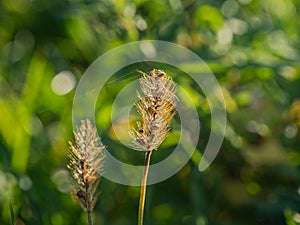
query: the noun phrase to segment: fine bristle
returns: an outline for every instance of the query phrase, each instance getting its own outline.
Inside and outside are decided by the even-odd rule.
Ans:
[[[139,112],[142,118],[141,123],[138,123],[138,128],[131,131],[131,135],[133,139],[133,147],[138,150],[147,151],[157,150],[160,145],[166,137],[169,131],[169,124],[171,120],[175,114],[176,94],[176,85],[168,75],[163,71],[154,69],[148,74],[138,70],[143,76],[140,80],[140,85],[142,94],[138,94],[139,100],[136,104],[137,111]]]
[[[70,159],[69,163],[67,166],[71,173],[75,181],[75,187],[74,194],[77,198],[82,207],[88,212],[92,212],[93,209],[97,200],[97,195],[96,191],[101,177],[100,173],[103,166],[104,152],[105,146],[102,145],[99,137],[98,137],[96,128],[92,124],[87,118],[86,120],[82,120],[80,126],[76,128],[76,131],[74,131],[75,143],[69,141],[70,150],[68,155]]]

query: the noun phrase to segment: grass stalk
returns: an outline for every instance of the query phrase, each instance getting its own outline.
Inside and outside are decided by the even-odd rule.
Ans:
[[[87,211],[88,219],[88,221],[89,225],[93,225],[92,215],[92,211]]]
[[[151,155],[152,151],[147,151],[145,154],[145,161],[144,170],[141,187],[140,192],[139,206],[138,217],[138,225],[143,225],[144,210],[145,206],[145,198],[146,194],[147,180],[149,169]]]
[[[10,199],[9,206],[9,212],[11,225],[14,225],[15,224],[14,219],[15,215],[14,217],[14,212],[12,204],[12,202]]]

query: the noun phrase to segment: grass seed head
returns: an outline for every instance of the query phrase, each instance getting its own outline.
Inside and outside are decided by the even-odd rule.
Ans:
[[[147,151],[157,150],[160,145],[166,137],[169,131],[169,125],[171,120],[175,114],[176,94],[176,85],[168,75],[164,71],[155,69],[148,74],[141,71],[137,71],[142,74],[142,78],[139,79],[142,94],[138,93],[139,100],[136,104],[137,111],[138,111],[142,118],[141,122],[138,124],[138,128],[131,131],[131,135],[133,139],[133,147],[138,150]]]
[[[76,196],[79,202],[84,209],[90,212],[92,211],[97,200],[97,195],[96,191],[101,177],[101,171],[103,167],[104,153],[105,146],[102,145],[99,137],[98,137],[96,128],[92,124],[87,118],[86,120],[82,120],[80,126],[76,128],[74,132],[75,142],[69,141],[70,148],[69,155],[70,162],[67,166],[71,174],[75,181],[74,195]]]

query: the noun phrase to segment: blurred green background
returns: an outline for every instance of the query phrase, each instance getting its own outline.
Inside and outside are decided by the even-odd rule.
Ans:
[[[175,74],[170,74],[176,82],[188,91],[199,112],[201,123],[201,135],[197,150],[187,165],[172,178],[148,187],[146,207],[145,225],[183,224],[188,225],[252,225],[256,224],[273,225],[300,225],[300,25],[300,2],[296,0],[228,0],[224,1],[168,0],[103,1],[85,0],[1,0],[0,8],[0,225],[10,225],[9,204],[11,200],[17,225],[56,225],[87,224],[86,215],[68,193],[70,187],[66,184],[67,144],[68,139],[73,139],[71,113],[75,88],[83,73],[98,56],[115,47],[133,41],[152,39],[170,41],[191,49],[206,62],[221,84],[226,101],[228,122],[225,139],[219,154],[209,169],[201,173],[196,169],[210,131],[210,112],[204,95],[194,87],[190,80]],[[95,225],[127,225],[137,224],[137,213],[139,188],[121,185],[102,178],[101,187],[102,193],[94,211]],[[110,111],[114,97],[122,85],[139,76],[134,70],[150,71],[156,64],[146,65],[136,65],[119,72],[103,94],[96,111],[97,127],[104,143],[115,154],[125,160],[133,160],[137,157],[137,163],[143,163],[143,156],[125,147],[117,141],[111,129]],[[155,155],[163,157],[176,144],[173,131],[164,145]]]

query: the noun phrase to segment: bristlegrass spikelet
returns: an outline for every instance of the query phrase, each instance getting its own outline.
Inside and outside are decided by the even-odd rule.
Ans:
[[[86,120],[82,120],[80,126],[76,128],[74,132],[75,140],[75,144],[69,140],[70,150],[68,155],[70,159],[69,163],[67,166],[71,174],[75,181],[74,190],[73,194],[75,195],[77,199],[80,204],[86,211],[88,215],[88,219],[89,225],[93,225],[92,218],[92,212],[98,198],[97,189],[101,177],[100,173],[103,166],[104,152],[105,146],[102,145],[99,137],[98,137],[96,128],[92,124],[87,118]]]
[[[143,119],[138,124],[138,128],[131,131],[130,133],[133,140],[133,147],[138,150],[145,151],[146,154],[144,172],[141,187],[140,194],[138,218],[138,225],[143,225],[143,219],[145,199],[148,171],[150,163],[150,157],[153,150],[157,150],[166,137],[169,131],[169,125],[171,120],[175,114],[175,106],[177,98],[176,95],[176,85],[168,75],[164,71],[155,69],[148,74],[138,70],[143,77],[139,79],[142,94],[138,93],[139,100],[136,104],[137,110]]]

